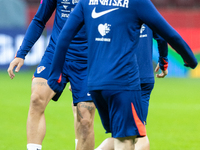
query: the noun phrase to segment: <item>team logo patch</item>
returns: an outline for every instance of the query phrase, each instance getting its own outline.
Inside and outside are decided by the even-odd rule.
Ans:
[[[104,24],[99,24],[98,29],[99,33],[103,36],[105,36],[108,32],[109,34],[110,28],[110,26],[112,26],[106,23],[103,25]]]
[[[103,11],[99,12],[96,12],[96,6],[93,10],[91,15],[92,17],[92,18],[96,19],[94,18],[98,18],[102,16],[115,10],[119,9],[120,8],[116,8]]]
[[[39,74],[47,67],[41,66],[37,68],[37,74]]]
[[[98,29],[98,31],[102,37],[100,38],[95,38],[95,41],[100,41],[109,42],[112,40],[109,38],[104,38],[104,36],[110,32],[110,29],[111,25],[106,23],[104,24],[99,24]]]

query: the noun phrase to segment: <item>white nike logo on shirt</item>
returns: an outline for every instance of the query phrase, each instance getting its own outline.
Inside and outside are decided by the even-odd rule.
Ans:
[[[120,9],[118,8],[110,9],[105,11],[99,12],[97,14],[96,9],[96,7],[95,7],[92,12],[91,16],[93,17],[91,18],[95,18],[94,19],[102,16],[106,14],[115,10]]]

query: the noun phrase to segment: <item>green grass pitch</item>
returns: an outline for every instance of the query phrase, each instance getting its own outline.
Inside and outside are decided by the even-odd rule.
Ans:
[[[163,79],[156,79],[155,87],[152,93],[150,102],[148,119],[147,120],[147,133],[150,140],[151,148],[153,150],[195,150],[199,149],[200,145],[200,79],[180,78],[167,78]],[[0,150],[21,150],[26,149],[26,122],[30,99],[31,90],[31,80],[33,71],[17,73],[15,78],[12,80],[8,77],[7,73],[0,71],[0,91],[1,95],[0,102]],[[66,89],[58,102],[50,102],[45,112],[46,118],[47,129],[45,138],[43,142],[43,150],[74,150],[74,137],[73,116],[71,106],[72,101],[71,94],[66,87]],[[96,112],[94,124],[95,136],[95,147],[97,147],[105,138],[110,137],[110,134],[106,134],[101,124],[97,111]]]

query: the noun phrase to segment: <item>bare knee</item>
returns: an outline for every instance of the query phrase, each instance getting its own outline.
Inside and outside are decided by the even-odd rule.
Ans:
[[[31,94],[30,109],[30,111],[44,112],[46,105],[45,99],[40,96],[41,95],[35,92]]]
[[[80,102],[79,104],[78,102],[77,109],[77,119],[76,117],[77,121],[77,129],[78,133],[80,136],[80,137],[84,139],[88,137],[89,135],[93,134],[94,130],[93,132],[93,123],[95,111],[95,105],[91,102]]]
[[[87,138],[87,137],[93,130],[93,121],[90,119],[86,118],[82,118],[79,123],[78,130],[80,134],[81,137],[83,138]]]

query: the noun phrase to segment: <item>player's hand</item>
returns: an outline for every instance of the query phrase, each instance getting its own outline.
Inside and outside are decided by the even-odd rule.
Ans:
[[[69,86],[69,90],[72,91],[71,86],[70,84]]]
[[[156,77],[159,78],[163,78],[168,74],[168,70],[167,69],[165,70],[160,70],[163,71],[159,74],[156,74]],[[160,68],[159,63],[158,63],[155,69],[155,72],[158,72]]]
[[[15,58],[10,64],[8,69],[7,70],[8,73],[11,79],[12,79],[16,76],[15,75],[13,72],[14,68],[16,67],[15,71],[16,73],[19,72],[20,68],[22,67],[24,63],[24,59],[20,58]]]

